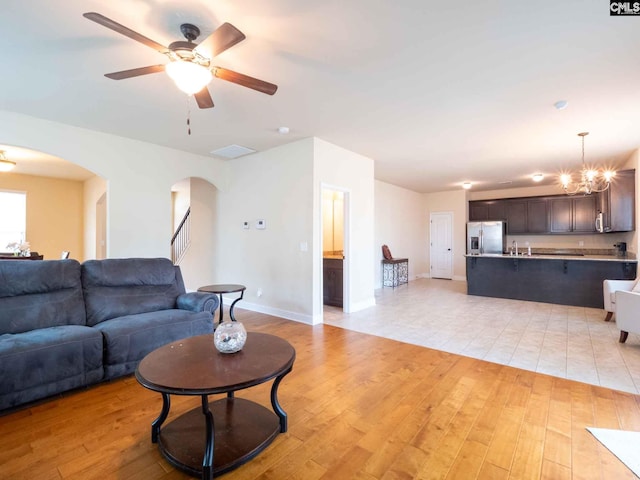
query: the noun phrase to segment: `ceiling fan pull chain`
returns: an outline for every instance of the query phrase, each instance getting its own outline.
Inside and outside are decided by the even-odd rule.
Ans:
[[[190,111],[189,100],[190,96],[188,96],[186,97],[187,101],[187,119],[186,124],[187,122],[187,127],[188,135],[191,135],[190,120]]]

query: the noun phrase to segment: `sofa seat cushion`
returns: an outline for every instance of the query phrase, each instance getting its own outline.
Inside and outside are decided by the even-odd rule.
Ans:
[[[165,258],[131,258],[123,259],[88,260],[82,264],[82,283],[86,309],[87,325],[94,326],[103,321],[130,315],[176,308],[176,300],[179,295],[185,293],[179,270],[171,261]]]
[[[103,354],[103,337],[96,329],[84,326],[71,325],[45,328],[17,334],[0,334],[0,410],[82,386],[98,382],[103,378],[102,358]]]
[[[157,348],[171,342],[192,336],[213,333],[213,315],[209,312],[201,312],[197,313],[175,309],[166,310],[130,315],[104,321],[96,325],[94,329],[101,331],[104,337],[105,354],[104,358],[105,378],[113,378],[132,373],[141,359],[146,355]]]
[[[0,261],[0,334],[16,334],[38,329],[66,325],[86,325],[85,309],[80,274],[80,264],[75,260],[43,261],[10,261]]]

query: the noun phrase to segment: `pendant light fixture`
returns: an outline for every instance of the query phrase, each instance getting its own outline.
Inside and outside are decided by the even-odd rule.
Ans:
[[[590,132],[581,132],[576,135],[581,136],[582,146],[582,170],[579,172],[580,178],[579,182],[574,182],[572,178],[571,174],[561,174],[560,179],[563,189],[567,195],[574,195],[579,194],[588,195],[595,192],[602,192],[608,189],[612,179],[615,175],[615,171],[609,170],[603,170],[588,168],[585,163],[584,144],[585,138]]]

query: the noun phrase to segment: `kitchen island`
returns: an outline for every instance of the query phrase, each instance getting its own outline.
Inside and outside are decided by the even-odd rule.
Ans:
[[[607,279],[634,280],[637,273],[637,259],[631,253],[624,257],[611,255],[590,255],[563,253],[559,254],[535,254],[530,256],[522,255],[515,256],[507,254],[499,255],[466,255],[467,293],[473,295],[522,300],[596,308],[603,308],[603,281]]]

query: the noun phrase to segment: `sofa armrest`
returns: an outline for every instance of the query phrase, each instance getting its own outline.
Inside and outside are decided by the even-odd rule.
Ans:
[[[635,333],[640,333],[640,319],[639,315],[640,309],[640,293],[620,290],[616,292],[616,323],[619,329],[623,331]]]
[[[177,306],[179,309],[197,312],[207,311],[213,314],[219,306],[219,298],[216,294],[201,292],[191,292],[182,294],[177,297]]]
[[[615,302],[614,297],[615,292],[620,290],[625,291],[630,291],[634,286],[637,280],[604,280],[603,284],[604,310],[610,312],[616,311],[615,305],[612,304]]]

